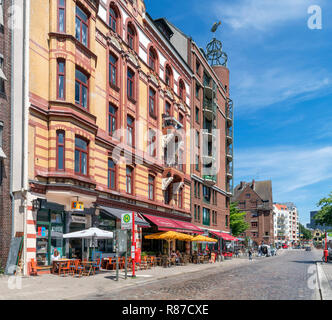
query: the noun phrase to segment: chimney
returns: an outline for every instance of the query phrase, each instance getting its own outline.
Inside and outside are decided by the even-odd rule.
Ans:
[[[240,189],[242,189],[244,187],[245,183],[246,182],[241,181],[240,184]]]
[[[252,183],[252,189],[254,189],[255,185],[255,180],[253,178]]]

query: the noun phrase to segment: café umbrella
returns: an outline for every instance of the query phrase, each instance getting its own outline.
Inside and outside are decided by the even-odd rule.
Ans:
[[[68,239],[78,238],[85,239],[89,239],[93,240],[98,239],[111,239],[114,237],[112,232],[104,230],[97,228],[93,227],[88,229],[65,234],[64,233],[63,238]]]

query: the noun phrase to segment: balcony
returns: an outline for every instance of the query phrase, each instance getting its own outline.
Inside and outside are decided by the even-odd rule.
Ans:
[[[233,147],[234,146],[230,145],[228,147],[227,145],[226,152],[226,156],[228,161],[232,161],[233,159]]]
[[[212,186],[216,184],[217,182],[217,176],[215,175],[203,175],[202,177],[204,181],[207,185]]]
[[[228,143],[232,143],[233,141],[233,129],[231,128],[227,128],[226,131],[226,135],[227,141]]]
[[[230,99],[228,99],[226,106],[226,118],[229,126],[232,126],[233,118],[233,101]]]
[[[165,129],[178,130],[183,128],[183,125],[173,116],[168,115],[166,114],[162,114],[163,122],[163,129]]]
[[[226,175],[228,179],[232,179],[233,175],[233,166],[230,164],[226,166]]]

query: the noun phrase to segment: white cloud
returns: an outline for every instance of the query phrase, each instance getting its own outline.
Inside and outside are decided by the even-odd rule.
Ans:
[[[296,102],[303,101],[313,98],[318,95],[325,95],[332,92],[332,84],[331,80],[332,76],[325,70],[305,69],[296,70],[294,67],[287,65],[288,66],[277,68],[269,68],[253,73],[249,73],[249,71],[234,71],[232,86],[232,90],[236,95],[235,102],[240,111],[253,111],[273,104],[280,103],[287,100]]]
[[[215,5],[215,10],[224,20],[228,24],[234,29],[247,29],[266,30],[273,26],[279,25],[283,25],[287,23],[301,19],[303,19],[303,23],[305,24],[309,16],[307,12],[309,6],[313,4],[318,5],[322,4],[325,0],[315,0],[314,2],[311,0],[242,0],[240,1],[230,1],[228,2],[224,1]]]
[[[235,153],[235,175],[237,179],[247,181],[255,177],[258,180],[272,179],[273,183],[273,191],[280,195],[289,193],[329,179],[332,180],[332,146],[328,146],[323,148],[310,148],[306,149],[296,147],[251,149],[241,150]]]

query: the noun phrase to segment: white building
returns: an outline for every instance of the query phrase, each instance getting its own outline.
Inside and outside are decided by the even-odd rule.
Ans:
[[[293,203],[288,202],[286,203],[274,203],[274,228],[275,244],[284,244],[291,245],[299,241],[299,219],[298,210]]]

